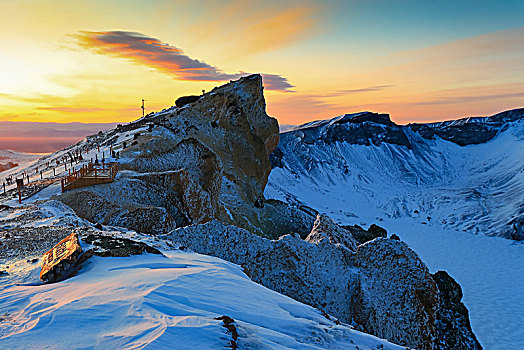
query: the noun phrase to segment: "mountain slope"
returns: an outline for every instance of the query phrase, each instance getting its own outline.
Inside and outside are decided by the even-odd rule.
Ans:
[[[386,218],[410,217],[417,221],[439,226],[444,228],[519,240],[523,239],[524,203],[524,110],[516,110],[488,118],[481,118],[436,124],[400,126],[391,122],[388,116],[366,112],[353,115],[345,115],[331,120],[309,123],[282,134],[278,149],[272,154],[273,169],[269,188],[283,197],[292,197],[296,194],[298,199],[309,203],[314,198],[301,198],[302,188],[306,187],[329,193],[334,202],[351,197],[342,208],[348,217],[354,216],[367,223]],[[464,127],[483,130],[479,135]],[[442,139],[439,134],[458,143]]]

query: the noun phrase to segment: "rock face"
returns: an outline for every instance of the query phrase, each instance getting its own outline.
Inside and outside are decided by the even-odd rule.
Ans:
[[[470,117],[457,120],[425,124],[409,124],[408,127],[420,134],[423,138],[432,139],[436,136],[455,143],[461,146],[484,143],[492,139],[501,129],[505,123],[515,121],[522,118],[524,114],[524,109],[515,109],[496,114],[490,117]]]
[[[417,348],[432,349],[435,336],[435,314],[438,304],[438,289],[427,268],[414,252],[401,242],[385,238],[379,238],[359,246],[357,251],[352,260],[355,266],[359,268],[361,275],[357,291],[352,298],[353,318],[364,330],[381,336],[398,344]],[[409,328],[409,332],[404,331]]]
[[[380,114],[369,112],[363,112],[355,114],[346,114],[339,117],[328,120],[308,123],[301,126],[299,130],[290,131],[285,134],[300,138],[305,144],[311,144],[319,142],[324,142],[330,144],[337,142],[347,142],[351,144],[364,145],[379,145],[383,143],[395,144],[405,146],[411,149],[411,144],[402,127],[397,125],[391,121],[388,114]]]
[[[436,326],[437,339],[436,344],[439,349],[483,349],[471,329],[468,313],[468,311],[461,301],[462,297],[462,293],[460,285],[448,274],[444,271],[439,271],[431,276],[437,285],[439,290],[439,305],[437,309],[436,318],[437,319]]]
[[[216,218],[245,227],[260,234],[268,234],[268,223],[262,224],[265,210],[274,210],[271,205],[264,210],[263,193],[271,167],[268,156],[277,146],[279,138],[278,122],[266,114],[261,76],[253,75],[214,89],[205,95],[179,101],[180,107],[175,107],[147,117],[129,125],[115,129],[96,142],[112,142],[125,132],[132,133],[148,123],[155,124],[156,128],[146,131],[141,128],[130,147],[122,149],[118,175],[113,183],[70,191],[57,198],[73,208],[78,215],[91,221],[105,224],[123,226],[142,232],[155,234],[168,232],[175,227],[206,222]]]
[[[399,344],[421,349],[448,349],[435,340],[443,334],[454,339],[475,338],[470,328],[466,327],[464,322],[452,330],[461,332],[458,336],[450,334],[448,328],[439,326],[441,305],[438,287],[425,265],[405,243],[385,238],[378,238],[357,247],[349,231],[339,227],[327,216],[319,215],[310,234],[304,241],[296,235],[285,235],[276,240],[270,240],[252,234],[244,229],[214,220],[202,225],[193,225],[174,230],[170,235],[173,242],[203,254],[213,255],[241,265],[248,276],[255,281],[269,288],[327,312],[344,322],[355,324],[359,329]]]

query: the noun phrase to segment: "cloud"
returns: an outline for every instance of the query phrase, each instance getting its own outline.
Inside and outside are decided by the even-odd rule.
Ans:
[[[220,47],[225,53],[236,52],[241,49],[244,55],[259,53],[278,49],[319,34],[323,31],[318,25],[319,16],[322,12],[324,5],[307,3],[311,1],[302,1],[296,4],[285,3],[281,2],[275,3],[247,0],[234,0],[232,1],[210,2],[199,8],[198,17],[194,18],[193,24],[190,28],[191,35],[197,37],[199,41],[206,42],[216,41],[221,43]]]
[[[270,90],[285,91],[292,92],[291,88],[295,87],[289,83],[287,78],[283,77],[279,75],[262,73],[263,82],[266,89]]]
[[[345,89],[337,90],[330,92],[324,93],[318,96],[327,97],[335,97],[364,92],[371,92],[380,91],[394,86],[392,85],[378,85],[376,86],[372,86],[363,88],[353,89]]]
[[[137,32],[119,31],[111,31],[97,32],[81,31],[76,37],[80,46],[93,50],[98,53],[129,59],[137,63],[145,65],[171,75],[180,80],[193,81],[222,81],[233,80],[249,74],[244,72],[229,74],[205,62],[190,57],[184,54],[183,50],[154,38]],[[294,86],[289,83],[287,78],[272,74],[262,74],[267,90],[290,91]]]

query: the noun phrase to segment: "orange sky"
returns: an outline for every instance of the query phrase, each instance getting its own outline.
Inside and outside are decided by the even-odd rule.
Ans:
[[[476,7],[457,5],[450,1],[443,1],[438,5],[421,5],[420,1],[385,2],[369,1],[147,1],[0,1],[0,48],[0,121],[79,122],[90,123],[128,122],[141,116],[140,101],[147,98],[147,111],[160,110],[171,105],[181,95],[196,94],[248,73],[264,74],[268,112],[283,124],[300,124],[311,120],[366,110],[389,113],[396,122],[431,121],[474,115],[486,115],[524,105],[524,27],[518,25],[523,6],[515,1],[497,2],[497,6],[472,2]]]

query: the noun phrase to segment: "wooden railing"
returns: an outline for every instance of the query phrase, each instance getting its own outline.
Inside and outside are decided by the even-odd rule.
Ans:
[[[117,167],[117,163],[109,163],[95,164],[90,162],[79,169],[70,170],[68,175],[61,179],[62,192],[73,189],[97,184],[108,183],[113,181],[118,171]]]

